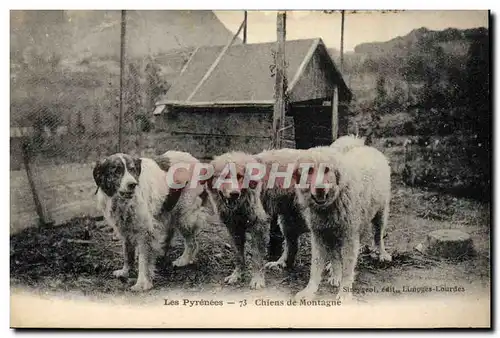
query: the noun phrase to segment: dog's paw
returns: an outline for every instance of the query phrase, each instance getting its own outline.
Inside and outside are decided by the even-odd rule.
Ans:
[[[340,286],[341,276],[341,271],[337,265],[337,270],[334,265],[331,262],[326,265],[325,269],[328,275],[328,277],[327,282],[331,285],[335,287],[339,287]]]
[[[131,287],[131,290],[137,292],[145,291],[149,290],[153,288],[153,285],[151,281],[146,279],[142,280],[138,279],[136,283],[136,284]]]
[[[125,269],[124,268],[117,270],[113,271],[113,276],[117,278],[128,278],[129,276],[129,269]]]
[[[276,261],[268,262],[265,264],[265,268],[271,270],[282,270],[286,267],[286,263],[284,261],[278,260]]]
[[[261,274],[257,274],[253,276],[250,282],[250,288],[256,290],[261,289],[265,287],[265,279],[263,275]]]
[[[379,262],[391,262],[392,260],[392,256],[388,253],[384,251],[382,252],[380,252],[379,255],[378,260],[379,258]]]
[[[231,285],[236,283],[240,280],[241,276],[241,274],[239,271],[235,270],[230,276],[227,276],[224,280],[225,283]]]
[[[300,299],[310,300],[314,299],[316,295],[316,291],[306,287],[306,288],[299,292],[294,296],[295,300],[302,300]]]
[[[343,304],[350,304],[354,302],[356,300],[351,292],[346,292],[340,291],[337,295],[336,300],[339,301]]]
[[[192,264],[193,264],[193,260],[190,259],[183,256],[181,256],[172,263],[173,266],[177,267],[181,267],[186,266]]]
[[[328,278],[327,281],[331,286],[336,287],[340,287],[340,278],[331,274]]]

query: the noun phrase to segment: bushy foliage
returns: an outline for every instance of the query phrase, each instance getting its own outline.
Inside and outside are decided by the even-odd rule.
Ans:
[[[416,42],[406,47],[406,51],[401,51],[395,41],[392,50],[372,54],[365,59],[358,70],[364,74],[373,74],[374,80],[370,88],[361,87],[363,100],[353,105],[358,125],[367,125],[373,128],[375,136],[382,137],[418,135],[422,138],[448,138],[447,151],[460,159],[453,164],[447,159],[428,163],[424,161],[417,166],[416,181],[419,185],[432,186],[452,185],[461,182],[464,187],[476,186],[473,190],[479,189],[480,194],[487,195],[490,187],[491,145],[491,122],[489,70],[489,35],[487,30],[481,29],[461,31],[449,30],[437,33],[423,29],[415,33]],[[450,169],[452,165],[466,168],[450,178]],[[453,53],[462,46],[465,40],[469,50]],[[366,85],[367,80],[358,82]]]

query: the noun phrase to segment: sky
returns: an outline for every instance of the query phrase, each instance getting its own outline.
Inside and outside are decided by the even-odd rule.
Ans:
[[[352,51],[357,44],[368,42],[377,42],[387,41],[398,36],[404,36],[414,29],[424,27],[433,30],[443,30],[450,27],[462,29],[480,27],[488,27],[488,11],[482,10],[446,10],[442,11],[432,10],[414,10],[394,13],[369,12],[347,13],[345,17],[344,51]],[[328,47],[340,49],[340,35],[341,17],[340,13],[325,14],[320,11],[287,11],[287,39],[297,39],[321,37]],[[247,42],[252,43],[276,41],[276,11],[248,11]],[[243,11],[214,11],[221,22],[232,32],[236,33],[244,17]]]

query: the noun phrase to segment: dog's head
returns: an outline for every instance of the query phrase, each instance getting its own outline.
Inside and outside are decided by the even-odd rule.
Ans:
[[[306,158],[302,158],[298,166],[294,172],[294,180],[296,181],[297,187],[307,205],[312,208],[325,208],[331,205],[338,197],[340,193],[345,186],[345,175],[339,160],[326,155],[324,157],[320,150],[317,154],[312,154]]]
[[[135,158],[126,154],[118,153],[109,156],[97,163],[93,170],[93,176],[98,188],[102,190],[107,196],[111,197],[115,196],[126,199],[131,199],[139,182],[139,177],[141,173],[141,158]]]
[[[265,173],[265,168],[254,156],[240,152],[232,152],[218,156],[210,163],[213,170],[213,175],[206,183],[207,188],[227,209],[235,209],[239,206],[252,194],[258,194],[261,183],[261,179]]]

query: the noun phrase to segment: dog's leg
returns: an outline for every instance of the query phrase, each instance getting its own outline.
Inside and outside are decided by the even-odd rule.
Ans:
[[[342,276],[340,284],[338,296],[341,301],[349,301],[352,297],[352,288],[355,276],[355,269],[359,253],[360,246],[359,225],[351,224],[347,233],[343,236],[340,249],[340,253],[342,265]]]
[[[122,250],[124,261],[124,263],[122,269],[117,270],[113,271],[113,275],[118,278],[128,278],[131,267],[134,265],[135,255],[135,249],[131,242],[129,238],[125,237],[122,241]]]
[[[385,246],[384,240],[385,230],[388,220],[389,214],[389,201],[384,205],[383,209],[378,212],[377,213],[372,221],[374,233],[374,244],[378,250],[379,256],[379,261],[384,262],[388,262],[392,261],[391,255],[386,251]]]
[[[285,268],[290,269],[293,267],[295,259],[296,254],[298,250],[298,239],[299,235],[295,228],[293,223],[292,214],[287,213],[287,214],[280,215],[279,220],[280,229],[284,235],[285,240],[283,246],[283,252],[280,258],[276,261],[266,263],[265,267],[269,269],[276,269],[280,270]]]
[[[325,267],[327,255],[327,251],[325,247],[320,238],[317,237],[318,235],[311,231],[311,261],[310,274],[309,281],[307,285],[303,290],[296,294],[295,298],[298,299],[306,298],[307,299],[313,298],[318,289],[322,279],[322,275]]]
[[[168,254],[168,252],[170,248],[173,237],[175,232],[175,227],[170,224],[169,224],[166,226],[167,228],[165,232],[165,235],[162,242],[162,247],[163,253],[166,257]]]
[[[250,237],[249,244],[251,252],[252,277],[250,283],[250,289],[260,289],[265,287],[265,281],[264,270],[267,245],[269,238],[269,225],[267,221],[257,220],[255,223],[249,226],[248,230]]]
[[[131,287],[131,291],[145,291],[151,289],[153,286],[152,280],[154,268],[154,254],[151,241],[151,237],[149,234],[145,234],[139,237],[137,245],[138,255],[138,276],[137,281],[135,285]]]
[[[196,224],[192,224],[189,220],[181,220],[179,226],[179,230],[184,239],[184,251],[182,255],[177,259],[173,263],[174,266],[180,267],[188,265],[193,263],[195,259],[199,249],[197,239],[197,234],[198,230]]]
[[[284,250],[283,245],[283,234],[281,224],[278,216],[275,212],[274,208],[269,208],[268,213],[271,217],[270,226],[270,230],[268,252],[269,261],[274,261],[277,256],[282,254],[282,250]]]
[[[234,250],[235,258],[235,268],[231,275],[227,276],[224,280],[226,284],[234,284],[240,280],[245,269],[245,254],[244,250],[245,242],[245,228],[243,224],[233,223],[229,223],[225,222],[225,223],[233,241]],[[231,220],[228,221],[231,222]]]
[[[330,263],[327,264],[326,269],[327,270],[329,275],[328,278],[328,283],[335,287],[339,287],[342,277],[342,267],[341,254],[339,249],[335,248],[332,252],[331,259]]]

